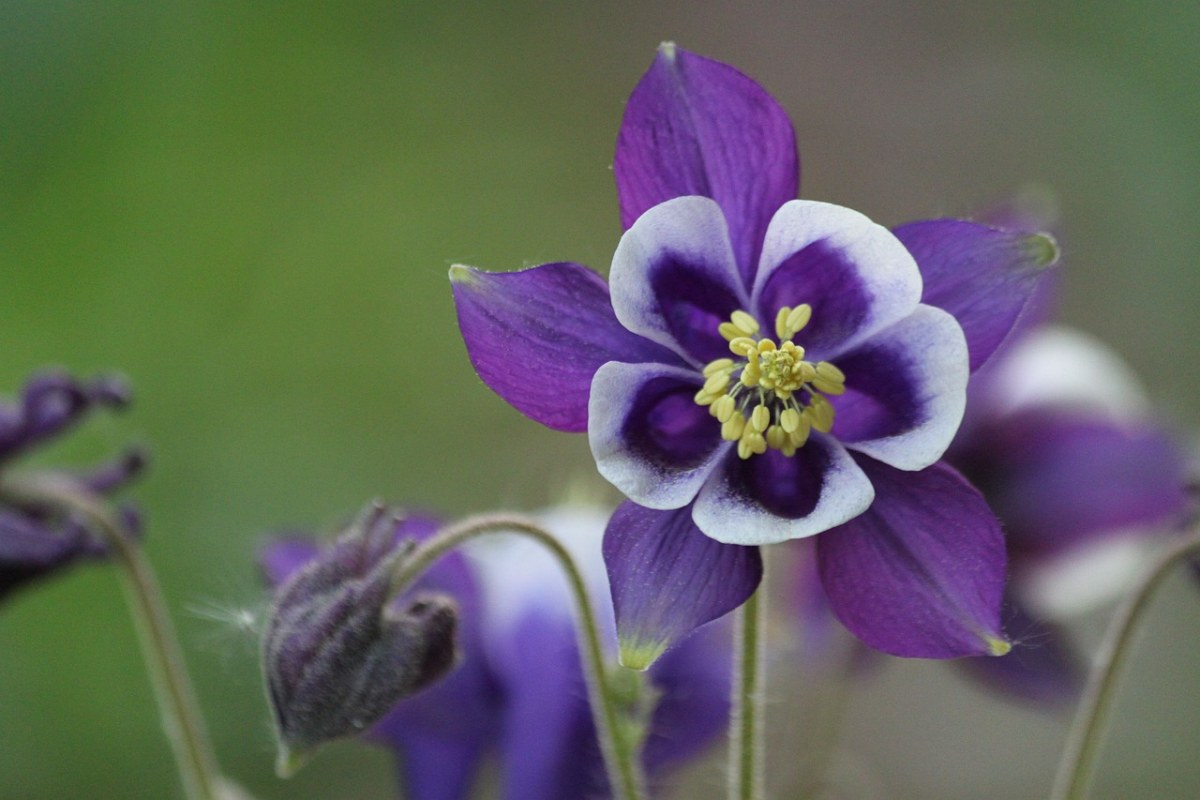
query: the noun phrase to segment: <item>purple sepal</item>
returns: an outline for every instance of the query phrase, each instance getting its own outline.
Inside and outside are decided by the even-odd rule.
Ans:
[[[903,472],[858,454],[856,458],[876,489],[876,500],[868,512],[821,535],[817,541],[818,565],[822,584],[838,619],[868,645],[891,655],[940,659],[1008,652],[1009,646],[999,624],[1006,563],[1001,527],[979,492],[951,468],[941,462],[919,472]]]
[[[21,586],[50,574],[90,552],[90,538],[81,528],[74,526],[60,531],[52,530],[32,519],[17,513],[0,512],[0,600]]]
[[[77,380],[62,372],[52,370],[37,374],[28,380],[18,401],[0,404],[0,460],[9,459],[37,444],[62,433],[81,420],[92,410],[103,407],[121,408],[129,402],[130,394],[128,387],[120,378],[105,376],[88,381]]]
[[[1006,627],[1014,636],[1013,650],[1007,655],[999,658],[989,657],[964,658],[955,662],[967,676],[989,689],[1042,710],[1063,710],[1072,706],[1082,690],[1086,676],[1086,668],[1067,641],[1066,632],[1056,625],[1037,620],[1010,596],[1006,598],[1005,609]]]
[[[1182,516],[1189,502],[1184,488],[1185,457],[1166,433],[1149,422],[1124,422],[1063,409],[1032,411],[1006,418],[992,427],[980,447],[974,448],[982,484],[993,507],[1005,522],[1011,551],[1023,557],[1060,553],[1080,543],[1134,528],[1145,529],[1148,534]]]
[[[0,403],[0,468],[11,469],[10,461],[66,432],[93,410],[101,408],[121,408],[128,404],[131,395],[125,383],[116,377],[102,377],[84,382],[57,371],[45,371],[28,379],[18,400]],[[0,508],[0,599],[22,586],[53,575],[81,559],[103,557],[108,551],[100,537],[93,534],[79,518],[35,503],[10,503]],[[60,475],[78,483],[81,490],[110,496],[138,476],[146,464],[146,454],[139,448],[131,448],[122,455],[83,472],[60,470]],[[127,504],[116,509],[131,536],[140,535],[140,514]]]
[[[269,541],[261,548],[258,559],[260,569],[266,582],[273,587],[279,586],[320,554],[321,548],[317,542],[305,535],[288,534]]]
[[[748,286],[753,282],[766,227],[777,208],[798,195],[799,169],[794,133],[784,110],[761,86],[731,66],[684,51],[673,44],[664,44],[630,97],[618,136],[614,166],[622,224],[627,229],[649,208],[676,197],[694,195],[708,196],[719,203],[727,219],[739,270]]]
[[[591,719],[572,619],[553,609],[528,609],[521,621],[508,630],[502,647],[514,657],[497,660],[506,692],[501,749],[504,768],[502,797],[523,800],[556,800],[560,798],[602,796],[606,787],[605,773]]]
[[[402,797],[408,800],[465,800],[472,796],[471,790],[487,743],[492,733],[484,720],[463,736],[442,738],[430,732],[408,727],[400,714],[393,712],[374,728],[373,737],[393,750],[396,756],[397,781],[403,788]],[[419,695],[413,701],[432,693],[432,689]]]
[[[588,707],[574,631],[558,614],[533,612],[516,632],[512,644],[539,655],[537,659],[523,658],[520,673],[508,677],[502,759],[504,771],[502,796],[514,800],[556,800],[560,798],[611,797],[598,742]],[[721,621],[704,626],[657,661],[647,672],[653,695],[659,698],[648,723],[641,761],[651,785],[662,785],[668,773],[707,748],[727,728],[731,682],[730,626]]]
[[[924,279],[924,293],[920,302],[941,308],[953,314],[966,333],[970,354],[970,369],[975,371],[998,349],[1017,323],[1048,269],[1058,260],[1058,248],[1049,235],[1002,230],[961,220],[941,219],[906,224],[892,231],[914,256]]]
[[[673,354],[627,331],[615,318],[605,280],[579,264],[561,262],[510,273],[490,273],[463,266],[452,267],[450,274],[460,328],[473,366],[486,384],[523,414],[554,429],[579,433],[587,429],[587,406],[592,377],[601,365],[613,360],[679,362]]]
[[[641,757],[648,777],[655,784],[667,771],[692,759],[714,742],[727,729],[729,719],[732,663],[729,655],[732,645],[731,626],[726,619],[703,626],[663,655],[649,671],[651,683],[660,699],[653,712]]]
[[[613,514],[604,535],[603,554],[611,585],[622,665],[635,669],[646,669],[669,648],[698,627],[736,609],[757,589],[762,577],[762,559],[757,547],[723,544],[703,534],[693,523],[691,506],[669,511],[650,510],[627,501]]]

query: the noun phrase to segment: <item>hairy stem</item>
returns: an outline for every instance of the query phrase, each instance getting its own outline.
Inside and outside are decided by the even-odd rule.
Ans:
[[[191,800],[219,800],[223,795],[223,782],[177,639],[154,573],[136,541],[109,505],[89,490],[67,476],[43,474],[25,478],[4,476],[0,494],[18,504],[54,508],[80,517],[103,538],[113,559],[119,566],[147,669],[151,676],[162,724],[171,746],[187,797]]]
[[[728,792],[728,800],[761,800],[765,797],[763,772],[765,756],[763,741],[765,714],[765,669],[763,627],[766,605],[765,589],[762,584],[738,611],[735,639],[732,702],[730,725]]]
[[[1124,664],[1130,653],[1137,629],[1154,596],[1166,577],[1179,562],[1200,551],[1200,532],[1196,532],[1171,547],[1158,559],[1126,599],[1114,617],[1099,651],[1064,749],[1053,789],[1052,800],[1081,800],[1086,797]]]
[[[597,619],[583,578],[574,560],[560,542],[531,519],[514,515],[482,515],[467,518],[445,528],[432,538],[423,543],[402,563],[393,580],[395,591],[401,591],[449,551],[476,537],[497,533],[512,533],[532,538],[550,551],[564,571],[577,606],[580,623],[578,631],[590,704],[606,767],[615,800],[640,800],[644,797],[643,782],[637,760],[637,747],[627,734],[628,728],[622,725],[617,703],[608,679]]]

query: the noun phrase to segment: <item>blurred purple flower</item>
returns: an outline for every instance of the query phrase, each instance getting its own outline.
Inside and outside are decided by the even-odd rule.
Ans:
[[[914,223],[890,232],[853,210],[798,199],[798,157],[788,116],[758,84],[727,65],[666,45],[629,98],[613,165],[625,232],[614,255],[609,284],[579,264],[554,263],[515,273],[491,274],[459,266],[451,270],[460,326],[476,371],[490,387],[525,415],[561,431],[587,431],[599,471],[631,499],[611,519],[604,545],[624,664],[643,668],[691,630],[736,608],[758,587],[762,568],[758,545],[821,534],[817,549],[822,583],[839,618],[869,645],[893,654],[941,658],[1007,651],[998,616],[1006,561],[1000,529],[978,492],[940,459],[962,419],[967,378],[1004,340],[1057,250],[1049,237],[1012,233],[955,219]]]
[[[127,385],[115,377],[102,377],[85,382],[56,371],[46,371],[30,377],[18,399],[0,402],[0,482],[20,456],[54,441],[96,409],[125,407],[130,399]],[[107,549],[80,521],[58,510],[10,499],[0,502],[0,599],[21,586],[54,573],[82,559],[102,557]],[[108,494],[126,485],[145,465],[145,455],[139,450],[132,450],[75,478],[83,488],[99,494]],[[121,509],[128,527],[136,533],[139,526],[136,512],[130,506]]]
[[[483,759],[497,751],[502,765],[502,796],[511,800],[554,800],[565,797],[608,797],[606,777],[592,722],[576,641],[573,601],[556,562],[536,544],[517,538],[478,542],[466,557],[454,553],[438,561],[410,592],[444,592],[455,597],[459,606],[459,666],[440,682],[397,704],[364,738],[392,749],[398,759],[399,776],[406,796],[418,800],[457,800],[468,797]],[[729,708],[728,627],[717,625],[706,628],[663,659],[647,674],[658,700],[649,720],[643,761],[652,784],[661,785],[670,770],[700,751],[723,733]],[[599,551],[604,515],[583,509],[562,509],[544,515],[542,521],[577,557],[597,601],[608,597]],[[272,583],[280,582],[322,551],[318,545],[297,538],[271,543],[262,554],[265,570]],[[435,522],[422,518],[409,518],[397,528],[397,535],[425,538],[437,529]],[[601,617],[611,645],[615,644],[611,618]]]
[[[1134,373],[1116,354],[1089,335],[1046,324],[1025,334],[973,381],[967,419],[950,452],[951,461],[977,484],[1005,524],[1012,577],[1007,595],[1009,628],[1029,643],[994,663],[970,659],[960,662],[970,674],[1007,693],[1040,704],[1069,702],[1080,689],[1085,669],[1063,630],[1048,620],[1062,620],[1120,596],[1131,587],[1153,550],[1175,532],[1188,507],[1186,457],[1167,430],[1153,418],[1149,403]]]

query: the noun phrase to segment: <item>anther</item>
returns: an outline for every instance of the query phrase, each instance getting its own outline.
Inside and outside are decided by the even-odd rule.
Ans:
[[[761,433],[767,429],[770,424],[770,411],[766,405],[760,404],[754,410],[751,415],[750,424],[755,431]]]
[[[741,414],[735,413],[726,421],[722,424],[721,433],[722,438],[728,441],[736,441],[740,438],[745,427],[746,421],[745,417]]]
[[[760,327],[758,322],[747,312],[740,310],[735,310],[731,315],[731,321],[735,327],[742,331],[744,336],[752,336],[759,331]]]
[[[726,358],[721,358],[713,361],[706,365],[703,371],[704,377],[709,377],[718,372],[731,369],[733,365],[732,359]]]
[[[722,394],[728,386],[730,382],[730,374],[727,372],[718,372],[708,377],[702,390],[708,393],[714,395],[714,399]]]
[[[748,357],[753,353],[757,353],[758,350],[757,345],[753,339],[740,335],[730,340],[729,349],[736,355],[744,357]]]
[[[783,306],[778,310],[775,320],[775,329],[777,336],[780,340],[789,340],[792,334],[787,325],[787,320],[792,310],[789,306]]]

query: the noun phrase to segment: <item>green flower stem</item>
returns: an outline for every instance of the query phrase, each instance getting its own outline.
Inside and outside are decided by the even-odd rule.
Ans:
[[[584,672],[595,725],[615,800],[641,800],[644,796],[643,781],[637,761],[637,744],[628,737],[628,727],[621,724],[618,705],[608,678],[598,624],[584,580],[572,557],[559,541],[529,518],[512,515],[483,515],[467,518],[447,527],[421,545],[402,562],[393,580],[394,591],[400,592],[446,553],[471,539],[493,533],[513,533],[531,538],[547,548],[560,564],[566,576],[576,603],[580,620],[579,637],[584,656]]]
[[[221,800],[226,791],[180,649],[155,576],[139,547],[109,505],[69,477],[55,474],[42,474],[23,478],[5,476],[0,487],[0,495],[18,504],[55,508],[83,518],[104,540],[124,579],[123,583],[147,667],[152,679],[162,724],[173,751],[187,797],[191,800]]]
[[[1129,655],[1137,628],[1157,591],[1169,573],[1186,557],[1200,552],[1200,532],[1196,532],[1174,545],[1160,557],[1126,599],[1114,617],[1102,644],[1066,743],[1053,789],[1052,800],[1082,800],[1086,797],[1124,663]]]
[[[766,593],[762,583],[738,611],[735,639],[728,782],[728,800],[764,800],[764,755],[763,739],[765,716],[765,651],[763,634],[766,606]]]

